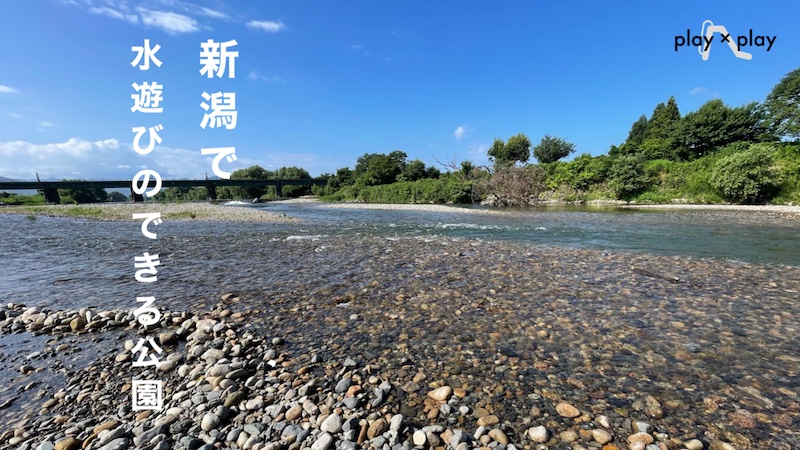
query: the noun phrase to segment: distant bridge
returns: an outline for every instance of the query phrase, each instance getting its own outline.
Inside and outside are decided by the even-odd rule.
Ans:
[[[38,181],[32,182],[10,181],[0,181],[0,190],[37,190],[43,195],[47,203],[60,203],[58,189],[89,189],[130,188],[132,196],[135,202],[144,202],[143,196],[134,192],[132,188],[132,180],[84,181]],[[217,200],[216,188],[223,186],[275,186],[277,196],[281,198],[283,186],[302,186],[325,185],[328,180],[320,179],[282,179],[260,180],[226,180],[222,179],[214,180],[162,180],[162,188],[173,187],[206,187],[208,194],[208,199]],[[148,186],[153,188],[156,184],[155,179],[150,179]]]

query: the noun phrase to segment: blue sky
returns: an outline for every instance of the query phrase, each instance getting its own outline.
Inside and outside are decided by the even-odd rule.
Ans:
[[[314,175],[353,165],[360,154],[401,150],[426,162],[470,159],[481,165],[494,138],[525,132],[535,144],[547,133],[574,142],[579,153],[600,154],[624,140],[632,122],[674,94],[683,115],[715,97],[732,106],[763,100],[780,78],[800,65],[800,33],[796,24],[800,2],[766,2],[518,1],[324,1],[30,0],[2,3],[0,31],[0,176],[20,179],[45,178],[126,179],[144,167],[157,170],[163,178],[201,178],[211,171],[210,158],[200,154],[200,148],[235,147],[238,161],[221,166],[229,171],[257,164],[269,169],[290,165],[302,166]],[[737,59],[717,34],[706,62],[693,46],[674,49],[676,35],[698,35],[705,19],[726,27],[731,35],[775,35],[774,47],[743,47],[753,59]],[[238,122],[235,130],[200,128],[202,92],[236,92]],[[200,42],[237,40],[235,79],[201,77]],[[163,114],[131,113],[132,82],[163,84]],[[162,143],[145,157],[133,152],[131,127],[163,124]],[[162,47],[156,55],[164,64],[143,72],[131,66],[133,45],[142,45],[145,38]]]

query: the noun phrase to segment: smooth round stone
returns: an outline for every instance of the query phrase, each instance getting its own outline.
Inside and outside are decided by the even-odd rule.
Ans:
[[[416,430],[413,435],[412,438],[414,445],[419,446],[424,446],[427,441],[426,433],[425,432],[421,430]]]
[[[581,415],[580,411],[577,408],[570,404],[565,402],[557,404],[556,409],[557,413],[561,416],[567,418],[573,418],[577,417]]]
[[[683,444],[686,449],[689,450],[703,450],[704,446],[704,445],[700,440],[696,439],[691,439],[693,440],[688,441]]]
[[[591,431],[594,440],[600,444],[605,444],[609,442],[613,439],[612,435],[607,431],[600,429],[595,429]]]
[[[547,429],[543,426],[531,427],[527,432],[528,436],[533,442],[538,443],[543,443],[548,441],[549,437],[549,433]]]
[[[342,418],[337,414],[331,414],[321,424],[320,428],[323,432],[332,433],[338,433],[342,431]]]
[[[216,414],[212,413],[206,413],[203,417],[201,423],[201,430],[208,432],[217,427],[220,423],[220,418]]]
[[[427,396],[432,399],[438,401],[447,401],[453,393],[452,388],[448,386],[443,386],[428,392]]]
[[[311,450],[326,450],[330,447],[334,440],[332,436],[326,432],[321,434],[319,438],[311,445]]]
[[[246,404],[246,409],[251,410],[255,410],[259,409],[263,406],[264,402],[262,396],[259,396],[255,398],[247,401]]]

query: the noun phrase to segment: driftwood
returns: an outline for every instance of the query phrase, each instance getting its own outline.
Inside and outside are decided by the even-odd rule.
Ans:
[[[644,269],[636,267],[633,267],[632,270],[635,273],[653,278],[660,279],[668,281],[672,283],[684,283],[688,281],[682,280],[678,277],[674,275],[670,274],[665,274],[657,273]]]

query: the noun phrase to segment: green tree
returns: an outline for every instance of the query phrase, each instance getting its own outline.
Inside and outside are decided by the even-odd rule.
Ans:
[[[789,137],[796,139],[800,138],[800,67],[784,76],[779,83],[775,86],[766,99],[762,107],[765,114],[765,123],[770,129],[774,133],[778,136]]]
[[[519,133],[511,137],[504,143],[503,139],[496,138],[487,153],[497,169],[509,165],[513,165],[517,162],[526,163],[530,157],[530,152],[531,142],[527,136],[523,133]]]
[[[355,177],[357,182],[367,186],[387,184],[395,182],[405,167],[407,155],[401,151],[394,151],[389,154],[366,154],[358,158],[354,172]]]
[[[651,117],[648,121],[643,140],[648,139],[653,139],[668,140],[671,136],[674,129],[680,120],[681,116],[676,101],[674,97],[670,97],[666,105],[660,102],[655,108]]]
[[[426,168],[425,173],[425,178],[434,179],[439,179],[441,175],[441,171],[437,168],[433,166],[430,166]]]
[[[567,156],[575,151],[575,145],[566,141],[561,138],[545,135],[541,141],[533,150],[533,154],[540,163],[545,164],[555,162]]]
[[[680,155],[682,159],[695,159],[708,154],[718,148],[731,143],[741,141],[757,142],[770,138],[763,126],[763,112],[757,107],[757,103],[752,103],[736,108],[730,108],[718,99],[714,99],[704,104],[696,111],[688,113],[681,121],[674,135],[680,148]]]
[[[608,174],[609,184],[611,188],[620,199],[628,198],[640,192],[646,188],[649,182],[649,179],[646,174],[641,156],[627,155],[615,159],[612,163]]]
[[[426,168],[424,162],[418,159],[415,159],[407,164],[404,168],[401,175],[403,181],[416,181],[423,178],[426,178]]]
[[[776,170],[772,167],[775,150],[770,144],[754,144],[746,151],[738,152],[721,159],[714,165],[709,182],[727,200],[738,203],[750,203],[768,200],[774,192],[778,183]]]
[[[502,165],[506,161],[505,148],[505,142],[499,138],[495,138],[492,145],[487,152],[490,161],[496,165]]]
[[[243,169],[239,169],[232,172],[230,179],[235,180],[269,180],[273,173],[257,165]],[[245,187],[230,187],[230,189],[222,192],[226,194],[229,192],[232,198],[259,198],[267,193],[267,186],[247,186]],[[222,198],[222,193],[218,192],[218,196]]]
[[[86,188],[76,188],[58,189],[59,196],[70,198],[78,203],[95,203],[108,201],[108,193],[102,188],[96,188],[88,187]],[[81,180],[70,180],[64,179],[61,181],[83,181]]]
[[[129,197],[117,191],[113,191],[108,194],[109,200],[109,201],[114,202],[127,202]]]
[[[311,179],[309,172],[302,168],[292,166],[290,167],[282,167],[270,174],[270,179]],[[284,185],[282,188],[282,195],[288,197],[296,197],[311,194],[311,186],[289,185]],[[270,187],[270,192],[274,192],[274,187]]]
[[[625,144],[637,147],[642,144],[645,138],[648,126],[648,120],[646,115],[641,115],[639,119],[632,125],[627,138]]]

